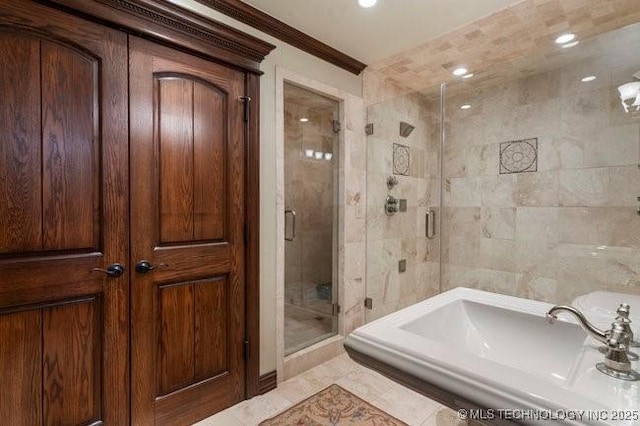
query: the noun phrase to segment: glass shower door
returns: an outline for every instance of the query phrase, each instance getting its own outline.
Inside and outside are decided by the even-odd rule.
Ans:
[[[337,237],[338,143],[337,122],[339,102],[285,82],[284,90],[285,128],[285,326],[285,355],[290,354],[337,334],[337,271],[335,254]]]

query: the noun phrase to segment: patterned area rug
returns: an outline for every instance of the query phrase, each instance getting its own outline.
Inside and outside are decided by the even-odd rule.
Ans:
[[[405,423],[377,408],[336,384],[332,384],[328,387],[281,413],[259,424],[262,426],[344,426],[348,425],[395,426],[407,426]]]

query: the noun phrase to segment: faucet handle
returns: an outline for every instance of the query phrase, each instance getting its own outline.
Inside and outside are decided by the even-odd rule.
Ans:
[[[607,349],[604,362],[599,363],[595,366],[599,371],[607,375],[620,379],[630,381],[636,381],[640,380],[640,374],[633,370],[628,352],[631,341],[631,337],[622,322],[617,321],[612,324],[612,328],[608,332],[607,345]]]
[[[630,323],[632,321],[629,319],[630,313],[630,307],[628,304],[622,303],[618,309],[617,310],[617,316],[616,321],[621,320],[626,323]]]
[[[626,352],[629,348],[632,338],[632,336],[627,329],[626,324],[621,321],[616,321],[612,324],[612,328],[607,332],[608,336],[607,341],[607,346],[611,349],[619,351],[624,351]]]

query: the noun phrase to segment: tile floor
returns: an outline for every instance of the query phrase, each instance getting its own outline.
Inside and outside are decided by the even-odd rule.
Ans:
[[[412,426],[464,426],[465,422],[458,420],[455,412],[444,406],[402,386],[381,375],[354,362],[345,353],[281,384],[278,388],[266,394],[241,403],[200,422],[195,426],[254,426],[297,403],[334,382],[372,404]]]
[[[285,354],[288,355],[321,341],[335,334],[333,319],[330,314],[325,314],[319,309],[310,309],[293,305],[285,304]],[[331,305],[324,301],[329,310]]]

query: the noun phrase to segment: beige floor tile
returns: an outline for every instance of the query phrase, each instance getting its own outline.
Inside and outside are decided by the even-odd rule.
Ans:
[[[246,426],[242,423],[231,413],[232,408],[223,411],[202,421],[195,424],[194,426]]]
[[[282,383],[278,386],[278,390],[281,395],[293,403],[298,403],[328,386],[323,382],[311,379],[297,377]]]
[[[446,407],[442,407],[434,413],[424,422],[419,426],[468,426],[467,421],[459,419],[456,412]]]
[[[456,413],[429,399],[400,385],[381,375],[352,361],[347,355],[343,354],[287,381],[281,383],[278,388],[266,394],[241,403],[200,422],[195,426],[256,426],[261,422],[305,399],[331,384],[336,383],[351,392],[412,426],[466,426],[466,424],[458,422]]]
[[[247,426],[257,425],[262,421],[288,408],[292,405],[291,401],[282,396],[277,390],[275,390],[264,395],[256,397],[232,407],[230,412],[242,425]]]
[[[374,405],[410,425],[420,425],[435,413],[444,407],[440,404],[396,383],[392,382],[389,386],[389,390],[378,397],[370,401]]]
[[[390,384],[388,379],[381,375],[371,370],[365,370],[355,369],[346,376],[341,378],[335,382],[339,385],[365,400],[371,401],[388,390]]]

